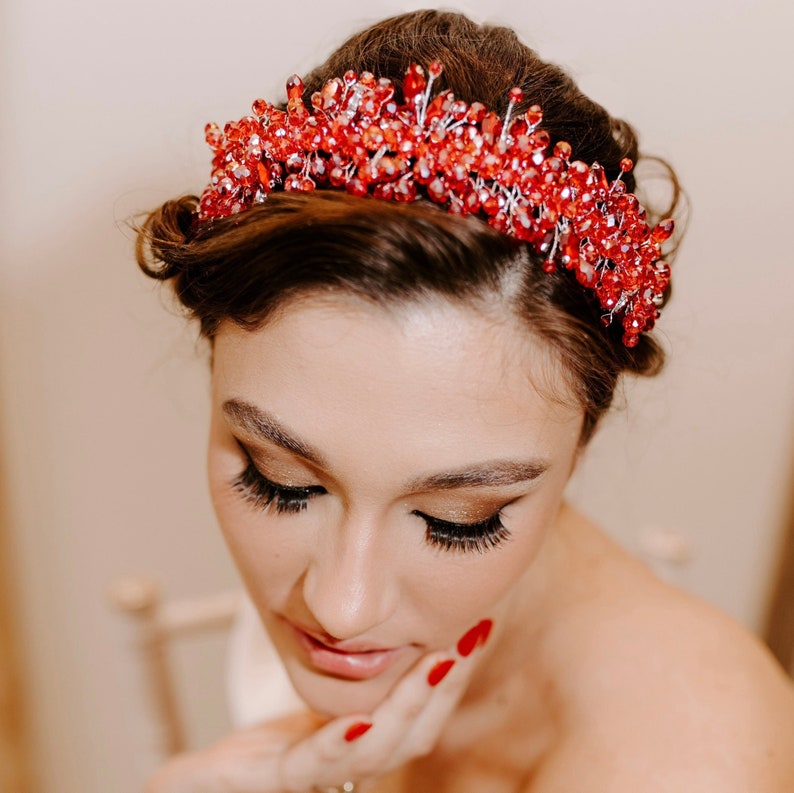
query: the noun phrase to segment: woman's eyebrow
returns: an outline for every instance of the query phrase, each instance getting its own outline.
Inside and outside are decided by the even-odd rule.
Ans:
[[[255,406],[239,400],[231,399],[223,403],[222,410],[227,419],[232,423],[249,434],[261,440],[269,441],[292,453],[297,455],[323,468],[327,468],[324,458],[296,435],[288,430],[271,415]]]
[[[433,490],[449,490],[461,488],[506,486],[536,480],[548,469],[549,464],[541,460],[518,461],[510,460],[495,460],[464,467],[455,470],[424,475],[411,480],[407,485],[407,491],[414,492]],[[224,414],[231,423],[256,438],[270,442],[327,470],[328,466],[322,455],[276,420],[273,416],[260,408],[240,400],[232,399],[223,403],[222,409]]]
[[[412,492],[431,490],[447,490],[472,487],[493,487],[511,485],[536,480],[549,469],[549,464],[541,460],[518,461],[508,460],[494,460],[451,471],[432,474],[412,480],[408,486]]]

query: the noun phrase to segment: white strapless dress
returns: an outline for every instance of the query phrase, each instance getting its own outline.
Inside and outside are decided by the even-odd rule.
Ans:
[[[250,599],[244,595],[230,632],[226,658],[226,690],[229,713],[233,727],[242,728],[304,708],[304,704],[294,689],[277,653],[268,636]]]

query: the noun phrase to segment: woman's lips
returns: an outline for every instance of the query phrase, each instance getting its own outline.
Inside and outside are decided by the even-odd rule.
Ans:
[[[310,663],[315,669],[328,674],[353,680],[365,680],[381,674],[397,660],[407,648],[407,646],[392,648],[376,648],[342,643],[338,646],[329,646],[293,623],[288,622]]]

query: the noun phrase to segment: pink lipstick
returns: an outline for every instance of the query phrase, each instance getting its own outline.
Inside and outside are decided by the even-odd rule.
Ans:
[[[316,669],[327,674],[352,680],[365,680],[379,675],[392,665],[407,650],[407,645],[395,648],[380,648],[369,645],[341,642],[331,645],[321,640],[305,630],[288,621],[301,647],[305,652],[310,664]]]

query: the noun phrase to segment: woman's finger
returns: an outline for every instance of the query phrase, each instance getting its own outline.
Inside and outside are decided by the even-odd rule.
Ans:
[[[319,717],[305,714],[288,717],[289,722],[269,723],[235,736],[229,745],[219,744],[215,772],[222,781],[219,790],[241,793],[275,793],[310,790],[315,787],[338,786],[349,780],[360,781],[385,774],[430,751],[436,743],[444,725],[465,691],[477,659],[477,649],[487,640],[491,621],[484,620],[464,635],[455,647],[446,652],[434,652],[423,657],[397,684],[372,714],[355,714],[323,724]]]
[[[435,653],[423,659],[412,673],[401,680],[388,697],[373,714],[374,727],[362,743],[362,748],[378,759],[384,770],[392,770],[414,758],[428,753],[436,743],[446,721],[460,700],[467,687],[478,656],[476,650],[486,642],[491,628],[491,620],[483,620],[464,635],[455,648],[446,653]]]

